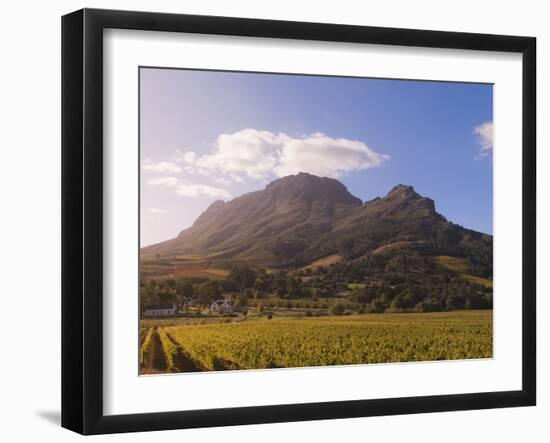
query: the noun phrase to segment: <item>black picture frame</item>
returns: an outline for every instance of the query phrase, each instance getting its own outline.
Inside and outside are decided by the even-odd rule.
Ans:
[[[173,14],[83,9],[64,16],[62,20],[62,426],[82,434],[95,434],[325,419],[525,406],[536,405],[536,38],[525,37],[371,27]],[[522,54],[523,74],[522,123],[523,186],[522,353],[522,389],[516,391],[492,392],[314,403],[118,415],[103,415],[102,273],[103,263],[103,145],[103,30],[108,28],[324,41],[509,52]]]

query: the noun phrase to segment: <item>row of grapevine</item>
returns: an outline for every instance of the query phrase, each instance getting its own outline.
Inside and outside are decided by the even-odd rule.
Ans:
[[[145,334],[140,348],[140,364],[141,366],[145,365],[148,360],[151,349],[154,332],[154,328],[149,328]]]
[[[167,372],[178,372],[177,361],[178,361],[179,351],[178,347],[170,338],[167,334],[163,327],[157,329],[162,346],[166,363],[166,368]]]
[[[222,324],[176,326],[159,329],[159,334],[168,334],[201,366],[209,370],[220,370],[220,362],[229,362],[243,369],[260,368],[317,366],[393,362],[485,358],[492,357],[492,315],[490,311],[484,313],[454,313],[389,315],[375,316],[317,318],[296,320],[277,320]],[[173,348],[177,351],[177,347],[170,338],[161,336],[168,362]]]

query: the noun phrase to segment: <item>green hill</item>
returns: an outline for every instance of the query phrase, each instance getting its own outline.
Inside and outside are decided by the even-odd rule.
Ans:
[[[334,179],[302,173],[276,180],[261,190],[243,195],[228,202],[216,201],[198,217],[192,227],[181,232],[176,238],[141,249],[141,258],[149,262],[169,257],[190,257],[213,260],[213,266],[229,268],[234,262],[269,268],[303,268],[327,257],[339,256],[345,261],[352,261],[373,253],[383,253],[387,250],[413,250],[423,255],[456,257],[470,262],[469,275],[486,278],[492,277],[492,237],[454,224],[436,212],[434,201],[415,192],[412,186],[396,185],[386,196],[364,203],[350,193],[343,184]]]
[[[489,288],[493,288],[493,283],[492,279],[485,278],[473,275],[470,273],[472,272],[471,265],[466,259],[462,258],[455,257],[449,256],[438,256],[434,258],[438,264],[446,268],[459,274],[464,278],[468,280],[479,284]]]

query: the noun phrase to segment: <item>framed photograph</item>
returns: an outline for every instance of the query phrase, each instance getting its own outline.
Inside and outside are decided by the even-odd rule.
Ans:
[[[536,405],[536,396],[535,49],[535,38],[248,19],[83,9],[62,18],[62,252],[62,426],[83,434],[93,434]]]

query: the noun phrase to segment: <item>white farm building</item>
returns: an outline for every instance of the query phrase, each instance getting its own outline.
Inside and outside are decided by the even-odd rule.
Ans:
[[[171,316],[176,314],[177,310],[177,306],[175,305],[158,305],[150,306],[145,309],[143,314],[146,316]]]
[[[230,313],[233,311],[233,307],[231,301],[227,299],[221,299],[213,302],[210,306],[210,312],[214,313],[218,313],[223,310],[224,313]]]

